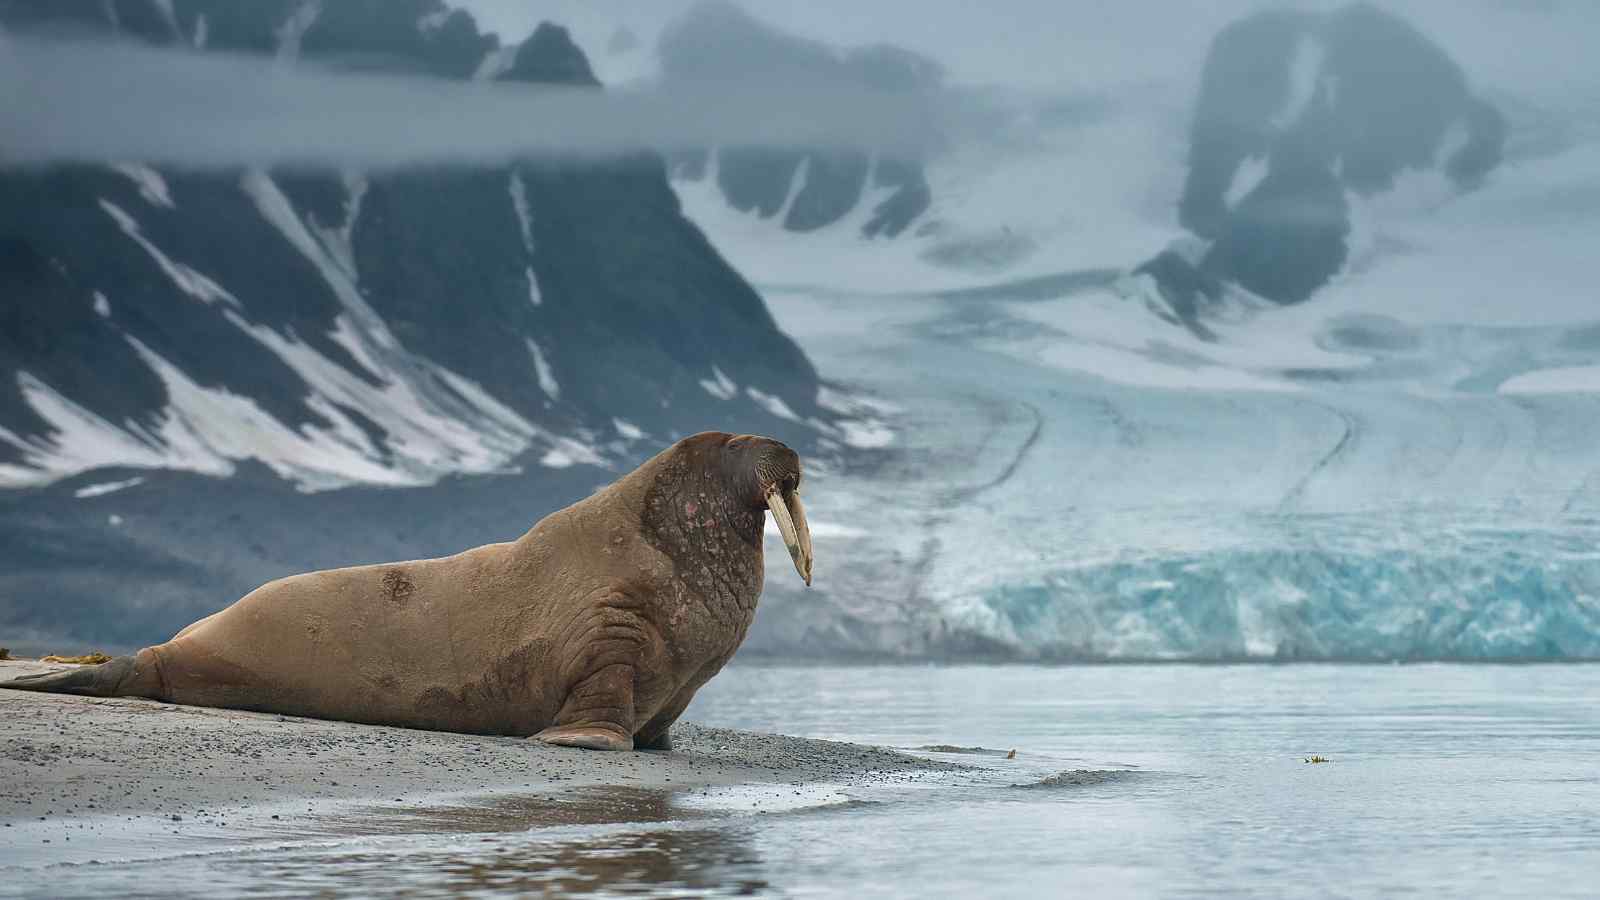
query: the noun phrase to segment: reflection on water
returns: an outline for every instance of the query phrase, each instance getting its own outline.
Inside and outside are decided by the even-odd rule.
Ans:
[[[466,803],[428,807],[392,807],[376,805],[318,822],[322,832],[337,835],[365,835],[437,833],[495,833],[545,828],[627,822],[653,823],[693,817],[694,811],[672,803],[672,793],[625,787],[606,787],[478,799]]]
[[[475,845],[449,842],[433,846],[295,854],[286,858],[239,859],[229,866],[236,881],[211,884],[212,890],[235,888],[259,896],[462,896],[492,894],[507,896],[750,896],[767,892],[760,860],[747,836],[734,829],[690,827],[600,832],[585,838],[539,839],[523,834],[480,837]]]
[[[701,797],[682,793],[614,787],[488,799],[476,803],[428,808],[373,807],[330,823],[329,832],[353,835],[439,834],[480,835],[475,845],[450,842],[429,853],[410,847],[354,851],[332,850],[307,858],[249,860],[249,880],[276,883],[288,894],[315,893],[321,896],[425,891],[429,894],[451,896],[488,892],[519,895],[599,896],[647,892],[655,896],[749,896],[768,886],[759,876],[759,859],[748,839],[732,828],[639,829],[633,826],[706,819]],[[630,823],[627,829],[583,827]],[[713,793],[737,796],[736,787]],[[582,837],[557,837],[570,832],[584,833]]]
[[[257,845],[115,865],[60,866],[30,873],[27,881],[0,878],[0,896],[125,898],[197,896],[306,897],[619,896],[692,897],[749,896],[770,893],[761,859],[745,829],[729,827],[724,814],[717,822],[679,793],[629,788],[596,788],[565,792],[494,798],[428,808],[374,806],[309,823],[294,842],[265,847]]]

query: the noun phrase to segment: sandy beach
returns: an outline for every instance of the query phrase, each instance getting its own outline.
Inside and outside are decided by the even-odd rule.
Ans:
[[[420,731],[126,699],[106,699],[0,690],[0,868],[133,860],[182,852],[203,852],[231,844],[367,833],[504,831],[551,825],[657,820],[682,813],[665,810],[663,798],[738,787],[737,802],[756,810],[800,804],[819,787],[920,780],[954,765],[881,748],[679,724],[674,730],[674,751],[611,753],[554,747],[522,739]],[[0,662],[0,680],[61,667],[13,659]]]

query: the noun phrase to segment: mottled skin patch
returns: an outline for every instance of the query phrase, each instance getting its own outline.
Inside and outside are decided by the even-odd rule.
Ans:
[[[383,586],[389,600],[395,603],[403,603],[415,592],[416,588],[414,583],[407,579],[402,570],[398,569],[390,569],[384,573],[382,580]]]
[[[682,444],[684,451],[669,461],[646,495],[641,531],[647,541],[671,559],[678,584],[674,586],[675,600],[701,603],[713,618],[732,626],[748,627],[764,577],[762,537],[765,515],[757,490],[751,485],[747,492],[725,490],[727,483],[740,477],[725,470],[726,447],[709,442],[693,443],[693,439]],[[742,454],[732,459],[743,463]]]
[[[799,458],[790,448],[769,439],[708,432],[680,441],[600,492],[546,517],[518,540],[476,548],[450,557],[307,573],[266,584],[226,609],[185,628],[171,641],[81,672],[70,680],[52,675],[16,687],[157,698],[168,701],[431,729],[538,737],[552,743],[607,749],[668,748],[670,727],[698,690],[731,658],[751,624],[763,582],[765,491],[778,484],[792,491],[800,481]]]

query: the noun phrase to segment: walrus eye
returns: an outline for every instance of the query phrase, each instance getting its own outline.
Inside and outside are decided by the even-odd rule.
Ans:
[[[774,485],[767,490],[765,499],[796,568],[807,586],[811,585],[812,577],[813,551],[811,538],[803,504],[797,491],[791,489],[784,491]]]

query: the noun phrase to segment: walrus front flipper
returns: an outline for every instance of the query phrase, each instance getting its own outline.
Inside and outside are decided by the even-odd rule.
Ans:
[[[625,751],[634,749],[633,739],[629,736],[621,736],[608,727],[587,726],[553,726],[534,735],[534,739],[553,745],[576,747],[597,750],[616,750]]]
[[[0,688],[7,689],[106,697],[127,695],[119,689],[127,682],[131,681],[136,669],[134,656],[122,656],[97,665],[86,665],[63,671],[24,676],[10,681],[0,682]]]
[[[578,684],[569,695],[553,725],[533,736],[537,740],[550,744],[600,750],[634,750],[632,727],[634,667],[619,663],[604,667]]]

